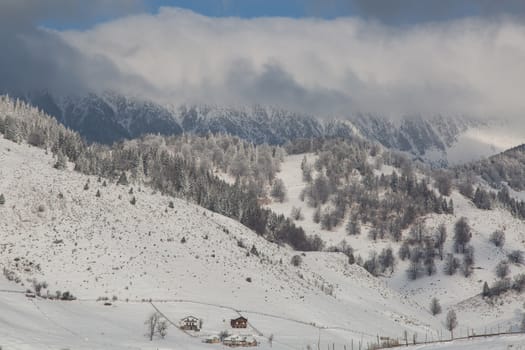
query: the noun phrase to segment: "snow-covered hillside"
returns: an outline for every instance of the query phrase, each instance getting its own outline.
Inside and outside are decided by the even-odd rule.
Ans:
[[[431,234],[441,223],[447,228],[448,237],[443,250],[447,253],[453,251],[454,225],[460,217],[466,217],[472,229],[473,235],[471,241],[475,254],[473,274],[465,278],[461,273],[451,276],[446,275],[443,270],[445,262],[439,259],[436,260],[436,274],[429,276],[423,276],[413,281],[408,280],[406,271],[409,266],[409,260],[402,261],[396,256],[402,242],[393,242],[390,238],[373,240],[367,235],[371,227],[363,225],[361,234],[351,236],[346,233],[345,227],[348,219],[348,214],[343,222],[329,231],[322,229],[320,224],[313,222],[314,208],[309,207],[306,202],[301,201],[300,194],[307,184],[302,181],[301,163],[305,157],[311,165],[317,157],[313,154],[287,156],[278,175],[283,181],[287,190],[287,198],[284,203],[272,202],[268,206],[276,212],[289,216],[293,207],[300,208],[304,218],[296,222],[309,234],[317,234],[330,246],[336,246],[343,240],[354,249],[354,255],[367,259],[372,252],[380,252],[383,248],[392,247],[397,261],[393,273],[378,277],[382,282],[408,299],[427,307],[433,297],[438,297],[445,311],[453,308],[458,314],[460,321],[460,332],[467,333],[467,327],[482,331],[486,328],[517,329],[522,316],[523,297],[514,293],[509,293],[497,301],[490,302],[482,298],[480,294],[485,280],[490,285],[496,281],[495,268],[499,262],[506,259],[508,253],[514,250],[525,250],[525,222],[512,216],[508,210],[497,208],[490,210],[477,209],[472,202],[454,189],[448,198],[454,201],[454,214],[429,214],[423,219]],[[501,230],[505,233],[506,241],[502,248],[495,247],[490,241],[490,235],[496,230]],[[511,265],[511,277],[525,272],[524,265]],[[376,170],[376,175],[392,173],[393,167],[383,165],[380,170]],[[403,235],[408,236],[408,229]]]
[[[441,327],[441,319],[430,316],[426,308],[390,289],[385,282],[374,278],[357,265],[349,265],[344,254],[315,252],[302,254],[303,263],[298,268],[289,263],[295,252],[268,242],[238,223],[181,200],[163,196],[143,186],[121,186],[71,171],[53,169],[53,158],[40,149],[0,139],[0,191],[5,197],[5,204],[0,206],[1,266],[19,276],[23,285],[8,285],[5,289],[34,288],[28,278],[49,284],[42,294],[69,291],[79,299],[71,302],[28,300],[21,295],[0,293],[0,301],[18,317],[0,316],[4,344],[13,344],[13,348],[36,348],[37,342],[56,347],[67,333],[73,348],[91,348],[79,340],[97,338],[97,348],[141,348],[131,343],[142,338],[143,321],[152,308],[140,301],[151,299],[170,318],[177,320],[189,313],[204,318],[206,333],[223,331],[236,309],[249,318],[252,328],[247,330],[264,343],[270,334],[275,334],[275,344],[297,348],[316,343],[320,332],[322,343],[348,344],[351,339],[364,342],[374,340],[378,334],[396,337],[405,332],[422,334]],[[94,302],[98,297],[118,298],[115,308],[105,308]],[[186,341],[186,335],[173,333],[172,344]]]

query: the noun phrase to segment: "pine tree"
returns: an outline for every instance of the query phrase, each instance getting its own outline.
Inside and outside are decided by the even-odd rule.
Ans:
[[[19,142],[19,127],[17,121],[14,117],[8,116],[5,118],[4,125],[4,137],[8,140],[15,142]]]
[[[100,197],[101,195],[100,190],[97,190],[96,195],[96,197]]]
[[[466,245],[471,239],[471,229],[466,218],[462,216],[456,223],[454,229],[454,233],[455,233],[454,237],[455,245],[456,252],[460,253],[464,253]]]
[[[483,297],[487,297],[490,296],[490,289],[487,282],[485,281],[483,286],[482,295]]]
[[[56,155],[57,159],[56,163],[54,164],[54,168],[59,169],[65,169],[67,164],[67,158],[64,154],[61,149],[59,149]]]
[[[122,172],[117,182],[118,186],[119,185],[127,186],[129,183],[125,172]]]
[[[286,195],[286,189],[284,183],[281,179],[275,179],[270,193],[273,198],[277,201],[282,203],[285,199]]]
[[[5,199],[4,194],[0,194],[0,205],[4,205],[5,203]]]
[[[361,227],[358,219],[354,217],[351,217],[348,222],[346,227],[346,231],[348,235],[359,235],[361,232]]]
[[[435,316],[436,315],[442,312],[441,306],[438,299],[434,297],[431,301],[430,308],[431,313]]]
[[[134,195],[130,201],[131,204],[134,205],[136,204],[136,198]]]

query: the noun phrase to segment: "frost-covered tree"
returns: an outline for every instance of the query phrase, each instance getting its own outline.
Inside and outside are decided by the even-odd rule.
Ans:
[[[451,334],[451,335],[452,340],[454,336],[453,333],[454,329],[458,326],[457,316],[454,310],[449,310],[446,317],[445,325],[447,329],[448,330],[449,330]]]
[[[476,206],[477,208],[487,210],[491,209],[492,205],[492,201],[489,193],[485,190],[479,187],[478,187],[474,195],[473,202]]]
[[[156,331],[159,336],[163,339],[167,336],[168,323],[166,319],[159,319],[156,325]]]
[[[430,305],[430,310],[432,314],[434,316],[440,313],[441,313],[442,309],[438,299],[434,297],[435,298],[432,298]]]
[[[129,184],[126,173],[124,172],[122,172],[117,182],[118,185],[122,185],[125,186],[129,185]]]
[[[465,277],[469,277],[472,274],[473,270],[473,266],[475,261],[474,258],[474,248],[472,245],[468,245],[465,249],[463,257],[463,261],[462,270]]]
[[[147,332],[146,335],[149,339],[151,341],[152,341],[157,329],[157,326],[161,318],[161,316],[158,312],[154,312],[148,317],[144,323],[145,323]]]
[[[444,268],[444,273],[448,275],[454,275],[457,271],[460,265],[460,264],[459,260],[453,255],[454,254],[448,253],[445,259]]]
[[[490,296],[490,289],[487,282],[485,281],[483,285],[482,294],[483,297],[487,297]]]
[[[351,216],[349,220],[348,221],[346,228],[346,231],[348,235],[359,235],[361,232],[361,226],[359,220],[356,216]]]
[[[384,248],[381,252],[378,257],[378,261],[382,272],[384,272],[388,269],[390,269],[390,273],[394,273],[395,262],[395,258],[393,254],[393,251],[391,247],[387,247],[389,248]]]
[[[446,242],[447,236],[447,230],[445,224],[440,224],[442,225],[439,225],[434,236],[434,238],[435,246],[438,251],[440,258],[440,260],[443,260],[444,248],[444,243]]]
[[[58,150],[57,154],[56,155],[56,161],[54,165],[55,168],[58,169],[65,169],[67,164],[67,158],[61,150]]]
[[[410,246],[408,242],[406,241],[404,241],[399,249],[398,254],[399,258],[403,261],[407,259],[410,259]]]
[[[286,196],[286,189],[284,183],[281,179],[275,179],[270,192],[271,196],[277,201],[282,203],[285,200]]]
[[[435,184],[437,188],[441,195],[445,196],[449,196],[451,192],[452,186],[452,178],[450,174],[449,174],[444,171],[440,171],[435,177]]]
[[[470,226],[466,217],[461,217],[456,223],[454,229],[454,244],[456,252],[460,253],[464,253],[466,245],[470,240],[472,235]]]
[[[496,275],[498,278],[503,279],[508,276],[509,272],[510,274],[510,269],[508,261],[504,260],[502,260],[497,264],[495,269]]]
[[[292,207],[290,215],[292,219],[293,219],[297,221],[303,220],[304,218],[302,211],[300,207]]]

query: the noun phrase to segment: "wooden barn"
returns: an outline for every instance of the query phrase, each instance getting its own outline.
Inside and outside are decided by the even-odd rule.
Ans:
[[[247,328],[247,326],[248,320],[242,316],[235,319],[231,319],[231,327],[234,328]]]
[[[196,317],[192,316],[188,316],[180,320],[180,329],[184,330],[199,331],[200,331],[200,320]]]

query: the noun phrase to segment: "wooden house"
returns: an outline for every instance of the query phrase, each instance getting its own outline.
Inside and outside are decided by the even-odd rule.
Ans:
[[[231,319],[231,327],[234,328],[247,328],[247,326],[248,320],[245,318],[241,316],[235,319]]]
[[[192,316],[188,316],[180,320],[180,329],[183,330],[200,331],[200,320],[196,317]]]

